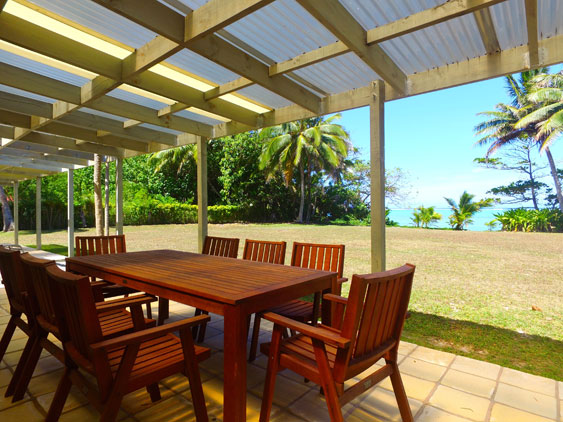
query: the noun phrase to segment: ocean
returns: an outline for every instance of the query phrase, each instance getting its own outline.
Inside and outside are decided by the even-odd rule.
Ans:
[[[486,208],[473,215],[473,223],[469,224],[466,228],[471,231],[486,231],[490,229],[485,224],[496,218],[493,214],[502,212],[505,209],[491,208]],[[392,220],[396,222],[401,226],[414,226],[412,219],[414,209],[391,209],[389,217]],[[442,219],[430,226],[436,228],[449,228],[449,215],[451,215],[451,209],[447,208],[438,208],[434,211],[442,215]],[[498,223],[494,230],[500,230],[500,224]]]

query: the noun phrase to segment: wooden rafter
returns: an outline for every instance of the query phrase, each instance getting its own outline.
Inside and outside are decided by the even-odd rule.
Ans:
[[[538,44],[539,46],[538,31],[538,21],[537,17],[538,1],[536,0],[525,0],[526,22],[528,42],[529,55],[530,67],[534,68],[538,67],[539,61],[539,51]]]
[[[406,91],[406,83],[407,77],[382,48],[377,45],[368,46],[366,42],[367,38],[367,34],[361,25],[338,0],[298,0],[298,3],[302,6],[351,50],[359,57],[384,80],[396,89],[400,91]]]
[[[474,12],[474,15],[481,38],[487,54],[492,54],[500,52],[501,48],[498,39],[494,25],[490,11],[487,7]]]
[[[311,111],[320,112],[320,99],[309,91],[282,75],[274,77],[269,77],[268,66],[214,34],[210,34],[197,39],[185,40],[185,17],[156,0],[147,0],[143,3],[143,7],[139,9],[137,1],[131,0],[123,0],[117,3],[109,0],[93,0],[97,3],[165,37],[192,50],[202,56],[246,78]],[[192,104],[196,107],[208,111],[214,111]],[[185,103],[186,101],[178,100]]]

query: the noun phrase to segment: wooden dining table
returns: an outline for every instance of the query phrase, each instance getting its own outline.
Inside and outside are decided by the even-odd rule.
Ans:
[[[247,321],[251,314],[312,293],[329,290],[336,282],[337,273],[309,269],[212,256],[173,250],[153,250],[107,255],[95,255],[66,258],[67,270],[104,279],[115,283],[224,316],[224,422],[238,422],[246,420],[246,385]]]

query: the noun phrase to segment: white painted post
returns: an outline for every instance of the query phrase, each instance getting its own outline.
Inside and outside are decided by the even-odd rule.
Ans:
[[[14,203],[13,210],[14,232],[14,244],[19,245],[19,181],[14,181],[13,189],[14,193],[13,199]]]
[[[123,234],[123,158],[116,158],[116,232],[119,236]]]
[[[67,191],[67,228],[68,226],[67,234],[68,252],[68,256],[70,257],[74,256],[74,198],[73,169],[69,169],[67,176],[67,184],[68,182]]]
[[[41,177],[37,177],[36,180],[36,249],[40,250],[42,245],[41,244]]]
[[[384,145],[384,116],[385,86],[382,80],[378,80],[373,83],[373,96],[370,105],[370,160],[371,182],[371,272],[385,271],[385,265],[385,168]]]
[[[110,216],[109,209],[109,205],[110,191],[109,186],[110,182],[109,180],[110,176],[109,167],[110,164],[109,157],[105,157],[105,177],[104,182],[105,188],[104,221],[104,235],[109,236],[109,227],[110,225],[109,220]]]
[[[207,176],[207,145],[208,139],[204,137],[199,137],[197,143],[197,184],[198,206],[198,251],[202,252],[204,240],[208,232],[208,217],[207,213],[208,199]]]

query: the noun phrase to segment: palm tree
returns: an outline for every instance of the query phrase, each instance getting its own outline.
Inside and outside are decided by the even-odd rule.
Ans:
[[[260,138],[264,143],[263,149],[259,159],[259,169],[265,170],[269,179],[280,169],[283,173],[286,185],[290,184],[294,177],[294,171],[298,170],[300,185],[300,203],[297,221],[303,223],[305,203],[306,185],[310,188],[311,176],[313,172],[319,173],[323,171],[336,180],[350,149],[349,136],[342,126],[334,123],[341,116],[338,114],[325,119],[321,117],[306,119],[279,125],[264,129],[260,133]]]
[[[563,195],[556,165],[549,147],[560,137],[563,132],[563,71],[556,74],[541,74],[532,79],[533,85],[527,95],[527,100],[531,103],[535,105],[535,109],[522,118],[515,124],[515,128],[519,129],[531,126],[535,127],[537,132],[535,138],[540,146],[540,150],[544,152],[548,160],[555,187],[560,209],[563,213]]]
[[[103,210],[101,190],[101,155],[95,153],[94,160],[94,175],[93,173],[94,193],[95,219],[96,235],[99,236],[103,235]]]
[[[444,198],[448,203],[453,211],[449,218],[451,227],[455,230],[464,230],[466,226],[472,222],[472,216],[482,208],[493,206],[494,199],[488,198],[475,202],[473,202],[474,195],[464,191],[460,197],[459,203],[450,198]]]
[[[149,164],[155,164],[155,172],[161,172],[164,168],[169,167],[176,170],[177,174],[181,173],[183,166],[190,162],[197,162],[197,148],[192,144],[187,145],[171,149],[163,150],[152,154],[149,159]]]
[[[541,151],[545,151],[551,170],[558,197],[560,208],[563,212],[563,195],[561,195],[561,187],[557,174],[557,170],[549,146],[560,132],[553,130],[553,124],[563,118],[563,114],[548,122],[541,118],[548,116],[550,111],[554,113],[562,108],[551,104],[551,109],[540,100],[554,95],[555,90],[539,92],[538,86],[547,81],[554,81],[553,75],[547,75],[548,68],[543,68],[521,73],[519,82],[512,76],[507,76],[507,90],[512,99],[512,105],[498,104],[495,111],[490,111],[478,114],[488,116],[489,119],[475,127],[476,134],[486,135],[476,143],[481,146],[490,145],[485,157],[487,158],[500,148],[508,146],[518,140],[534,140],[537,144]],[[548,134],[553,137],[547,142]],[[543,132],[541,122],[545,122]],[[544,108],[543,112],[539,113],[540,108]]]
[[[435,207],[432,206],[427,208],[423,206],[418,206],[413,213],[414,218],[412,219],[418,228],[419,224],[424,228],[428,228],[430,224],[441,220],[442,215],[436,212],[435,211]]]

